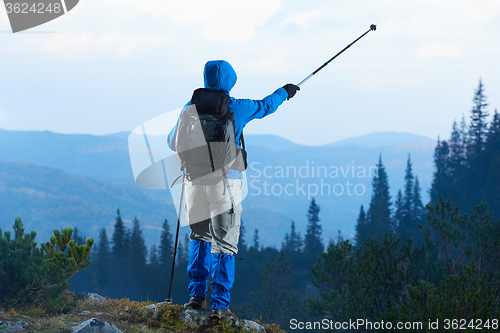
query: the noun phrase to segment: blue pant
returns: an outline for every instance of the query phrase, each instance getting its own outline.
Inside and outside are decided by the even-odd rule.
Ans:
[[[212,280],[211,284],[213,291],[211,295],[211,308],[215,309],[219,308],[228,309],[230,301],[230,291],[234,283],[235,277],[235,255],[217,253],[211,254],[211,243],[199,240],[191,240],[190,247],[190,254],[187,272],[190,279],[189,287],[189,296],[205,297],[207,290],[207,280],[209,275],[210,261],[212,265]]]

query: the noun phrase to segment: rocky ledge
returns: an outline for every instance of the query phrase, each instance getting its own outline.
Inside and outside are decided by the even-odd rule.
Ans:
[[[79,333],[117,333],[129,331],[128,327],[135,322],[147,324],[156,321],[155,329],[151,328],[148,332],[174,332],[180,330],[184,332],[258,332],[266,333],[266,328],[257,322],[233,317],[229,317],[223,320],[210,320],[210,312],[188,308],[187,303],[183,306],[162,302],[145,306],[140,303],[126,300],[117,300],[107,299],[97,294],[91,293],[75,294],[76,299],[82,301],[79,306],[69,313],[58,315],[52,315],[48,317],[31,317],[9,311],[13,315],[0,311],[0,333],[23,332],[56,332]],[[161,321],[168,316],[169,322]],[[271,329],[272,332],[281,332],[283,331]]]

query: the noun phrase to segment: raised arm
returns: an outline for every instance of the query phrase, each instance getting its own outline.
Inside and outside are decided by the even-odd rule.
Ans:
[[[282,103],[293,96],[299,88],[294,85],[288,84],[283,87],[278,89],[273,93],[260,100],[242,99],[232,99],[232,101],[235,105],[239,114],[235,114],[235,118],[239,118],[240,123],[245,124],[254,119],[260,119],[275,112]]]

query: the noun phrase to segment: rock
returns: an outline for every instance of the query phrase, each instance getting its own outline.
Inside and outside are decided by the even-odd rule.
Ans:
[[[184,310],[181,314],[180,318],[184,323],[190,327],[196,327],[203,326],[209,324],[210,318],[208,313],[202,310],[198,310],[192,309],[187,307],[187,304],[184,305]],[[241,324],[244,332],[260,332],[264,333],[266,332],[264,327],[250,320],[238,319],[234,317],[226,319],[231,322],[232,326],[237,327]]]
[[[72,333],[121,333],[123,332],[113,325],[95,318],[92,318],[72,328]]]
[[[144,312],[154,314],[156,314],[160,307],[164,304],[171,304],[168,302],[160,302],[158,303],[149,305],[144,307],[139,310],[139,312],[143,314]]]
[[[10,315],[4,312],[0,311],[0,318],[10,318]]]
[[[102,296],[95,293],[76,293],[75,295],[75,299],[84,301],[86,300],[93,301],[97,301],[102,303],[107,301],[106,300],[103,296]]]
[[[264,327],[263,326],[258,324],[255,322],[248,320],[237,320],[235,323],[238,327],[240,322],[242,323],[243,329],[246,332],[250,331],[255,332],[266,332]]]
[[[158,304],[152,304],[145,307],[143,308],[145,309],[153,311],[157,311],[160,306],[160,303],[156,303]]]
[[[21,331],[25,331],[26,329],[30,324],[30,323],[23,321],[14,322],[8,321],[0,321],[0,332],[5,333],[17,332]]]
[[[208,324],[209,320],[209,319],[206,313],[202,310],[198,310],[187,308],[185,308],[185,309],[181,315],[180,318],[185,324],[191,327],[200,326]]]
[[[198,310],[189,308],[186,303],[184,305],[184,309],[180,314],[180,320],[186,325],[192,328],[197,327],[205,326],[210,324],[210,312],[206,312],[202,310]],[[264,327],[250,320],[238,319],[234,317],[228,318],[227,319],[235,328],[241,326],[244,332],[259,332],[264,333],[266,332]],[[152,304],[148,306],[141,308],[140,310],[152,315],[156,315],[160,307],[164,304],[171,304],[167,302],[162,302],[160,303]],[[167,332],[172,332],[171,330],[165,329],[161,330]]]
[[[91,313],[90,311],[86,310],[84,310],[84,311],[78,314],[78,315],[85,316],[90,315]]]

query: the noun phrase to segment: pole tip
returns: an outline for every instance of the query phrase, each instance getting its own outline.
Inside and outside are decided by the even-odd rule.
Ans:
[[[371,23],[370,28],[373,32],[374,31],[376,30],[376,25],[372,24]]]

